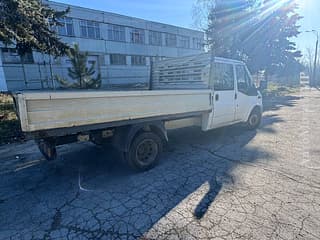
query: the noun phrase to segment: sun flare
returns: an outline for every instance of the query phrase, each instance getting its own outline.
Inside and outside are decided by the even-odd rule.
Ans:
[[[295,1],[299,4],[300,8],[305,8],[311,5],[312,5],[312,3],[316,0],[297,0]]]

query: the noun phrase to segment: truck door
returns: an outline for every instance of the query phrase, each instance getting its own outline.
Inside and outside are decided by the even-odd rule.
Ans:
[[[252,108],[256,101],[257,96],[257,92],[253,91],[254,90],[251,78],[245,65],[236,65],[236,69],[237,89],[236,110],[236,120],[239,121],[246,121],[249,114],[249,112]]]
[[[214,67],[213,78],[213,118],[211,122],[211,128],[221,127],[235,121],[235,98],[236,94],[235,87],[235,82],[234,69],[233,64],[223,63],[215,63]]]

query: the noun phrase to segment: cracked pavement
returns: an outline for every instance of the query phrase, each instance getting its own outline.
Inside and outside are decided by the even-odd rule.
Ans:
[[[118,155],[111,150],[107,151],[88,143],[71,144],[59,148],[60,158],[54,162],[45,162],[32,141],[21,144],[0,146],[0,239],[193,239],[320,239],[320,91],[307,89],[302,90],[293,96],[280,97],[267,103],[261,128],[256,131],[246,131],[239,125],[204,133],[195,128],[175,130],[169,133],[170,141],[161,158],[160,164],[153,169],[143,173],[133,173],[118,163]]]

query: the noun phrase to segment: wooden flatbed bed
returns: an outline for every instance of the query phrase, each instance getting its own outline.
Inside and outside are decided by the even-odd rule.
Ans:
[[[157,119],[157,120],[174,118],[185,117],[195,113],[208,112],[212,108],[210,100],[211,90],[160,90],[150,91],[146,90],[144,91],[49,91],[45,92],[35,91],[26,91],[14,94],[18,107],[18,113],[20,118],[22,130],[27,133],[41,131],[52,130],[56,129],[79,128],[83,126],[90,129],[90,126],[108,124],[110,127],[112,122],[116,125],[130,121],[148,119]]]

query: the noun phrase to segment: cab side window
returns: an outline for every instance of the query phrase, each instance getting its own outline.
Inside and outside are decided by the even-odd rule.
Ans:
[[[213,78],[214,84],[214,90],[219,91],[234,90],[234,78],[233,65],[229,64],[221,63],[215,63],[214,74],[214,80]]]
[[[251,84],[250,82],[250,78],[244,66],[236,66],[237,81],[238,89],[240,92],[247,93],[247,92],[249,89]]]

